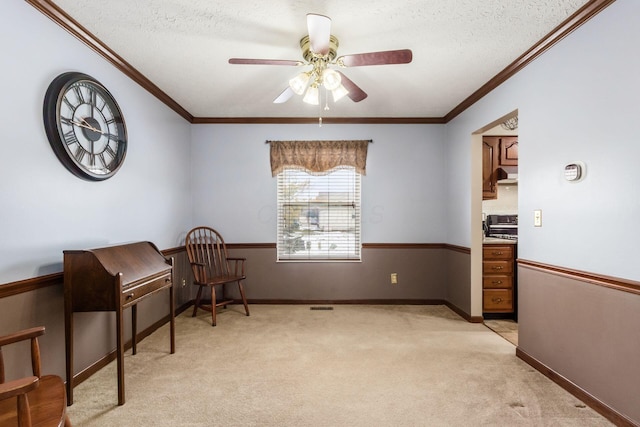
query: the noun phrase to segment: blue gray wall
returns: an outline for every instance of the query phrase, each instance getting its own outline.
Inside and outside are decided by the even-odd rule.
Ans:
[[[180,234],[190,225],[190,125],[181,117],[30,5],[22,1],[2,1],[0,5],[0,53],[3,59],[1,73],[0,130],[2,134],[0,164],[0,224],[2,236],[0,247],[0,284],[61,271],[62,249],[96,247],[137,240],[152,240],[161,248],[178,247]],[[102,182],[88,182],[76,178],[61,165],[50,146],[44,131],[42,112],[44,94],[50,82],[58,75],[67,71],[80,71],[91,75],[108,88],[117,100],[125,118],[129,139],[129,145],[124,165],[114,177]]]
[[[373,140],[368,149],[367,173],[362,180],[362,242],[367,243],[441,243],[445,241],[446,220],[445,209],[447,197],[444,179],[444,125],[337,125],[325,124],[321,127],[317,125],[194,125],[192,132],[192,160],[193,224],[213,224],[231,242],[276,243],[276,179],[271,176],[268,140],[359,139]]]

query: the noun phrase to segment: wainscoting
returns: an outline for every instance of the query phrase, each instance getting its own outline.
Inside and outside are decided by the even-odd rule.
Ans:
[[[436,244],[406,245],[363,245],[361,262],[276,262],[276,245],[267,245],[257,248],[250,245],[229,245],[232,256],[247,257],[247,280],[246,285],[248,298],[254,301],[335,301],[384,300],[389,301],[412,300],[447,299],[447,271],[445,267],[449,250],[443,245]],[[390,273],[397,273],[399,283],[391,284]]]
[[[518,260],[519,309],[519,330],[517,355],[618,425],[640,425],[640,406],[637,401],[640,381],[640,335],[637,330],[640,323],[640,283],[608,277],[541,264],[525,260]]]

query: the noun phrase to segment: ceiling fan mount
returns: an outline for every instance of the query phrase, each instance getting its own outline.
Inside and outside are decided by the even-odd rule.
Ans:
[[[368,96],[362,89],[336,68],[346,68],[358,66],[383,65],[388,64],[406,64],[412,62],[412,52],[408,49],[374,52],[337,56],[337,51],[339,44],[337,37],[331,35],[331,19],[326,16],[315,14],[307,14],[308,35],[301,38],[300,44],[304,61],[271,59],[229,58],[229,64],[279,65],[292,66],[311,66],[310,70],[301,72],[289,81],[289,86],[272,102],[277,103],[284,103],[295,94],[304,95],[303,101],[310,104],[319,105],[320,88],[324,88],[326,92],[332,92],[334,102],[346,95],[354,102],[360,102]]]
[[[339,44],[338,38],[330,34],[329,40],[329,44],[328,51],[325,55],[321,55],[313,52],[310,37],[309,35],[305,35],[300,41],[300,46],[302,50],[302,55],[305,60],[310,63],[314,61],[316,58],[321,57],[327,62],[333,61],[337,55],[337,51]]]

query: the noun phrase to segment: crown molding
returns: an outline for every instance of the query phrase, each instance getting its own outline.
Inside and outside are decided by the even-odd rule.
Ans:
[[[24,0],[27,2],[100,55],[122,72],[189,122],[193,121],[193,116],[168,95],[99,39],[76,21],[58,6],[49,0]]]
[[[614,2],[616,0],[591,0],[567,19],[555,28],[542,39],[481,87],[443,117],[446,124],[460,114],[511,77],[572,32]]]
[[[319,124],[319,117],[231,117],[227,118],[221,117],[217,118],[211,117],[194,117],[191,122],[195,124]],[[444,118],[397,117],[322,117],[322,124],[445,124]]]
[[[402,118],[388,117],[366,117],[322,118],[322,124],[446,124],[511,77],[543,53],[615,1],[616,0],[591,0],[582,7],[494,77],[459,104],[443,117],[406,117]],[[50,0],[25,0],[93,50],[189,122],[196,124],[311,124],[318,123],[318,118],[300,117],[279,118],[275,117],[195,117],[110,48]]]

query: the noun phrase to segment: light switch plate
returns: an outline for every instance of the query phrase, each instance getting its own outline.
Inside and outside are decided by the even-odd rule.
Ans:
[[[542,210],[538,209],[536,210],[534,210],[534,226],[537,227],[541,227],[542,225]]]

